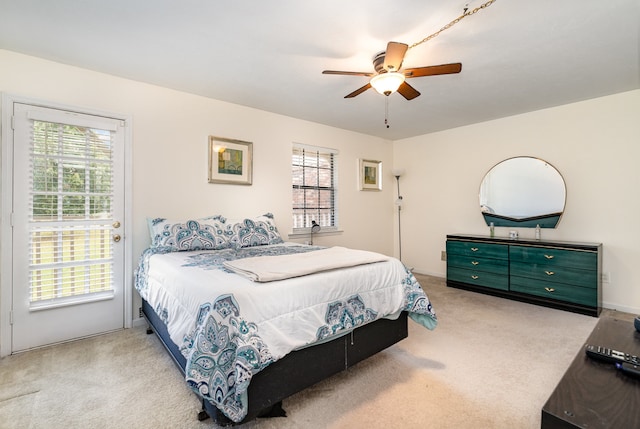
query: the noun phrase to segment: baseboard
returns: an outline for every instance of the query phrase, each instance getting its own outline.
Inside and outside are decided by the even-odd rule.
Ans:
[[[148,324],[145,318],[141,317],[137,318],[132,320],[132,327],[134,328],[147,326]]]
[[[636,315],[640,315],[640,308],[630,307],[625,305],[608,302],[603,301],[602,306],[604,308],[617,311],[628,313]]]
[[[422,275],[426,275],[436,277],[443,278],[447,277],[442,273],[438,273],[432,272],[429,271],[416,268],[412,270],[413,273]]]

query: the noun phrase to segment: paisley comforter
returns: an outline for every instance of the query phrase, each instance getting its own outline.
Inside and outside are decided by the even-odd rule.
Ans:
[[[135,287],[166,324],[170,336],[186,359],[186,381],[193,390],[216,406],[233,421],[240,422],[247,413],[247,390],[252,376],[291,351],[347,333],[359,326],[383,317],[396,317],[402,311],[406,311],[412,319],[429,329],[435,329],[437,320],[430,301],[411,272],[398,259],[390,258],[383,261],[266,283],[253,282],[227,269],[224,262],[250,257],[279,255],[283,259],[292,254],[317,251],[320,247],[283,243],[279,244],[233,249],[176,252],[162,247],[148,248],[141,257],[136,273]]]

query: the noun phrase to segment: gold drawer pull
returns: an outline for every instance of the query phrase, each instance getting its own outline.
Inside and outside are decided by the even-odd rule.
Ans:
[[[479,262],[477,261],[472,261],[471,264],[475,266],[479,265]]]
[[[474,280],[476,280],[480,277],[476,275],[472,275],[471,278]]]
[[[549,276],[556,274],[552,271],[545,271],[545,273]]]
[[[554,255],[546,255],[545,253],[544,257],[547,259],[549,259],[549,260],[554,258]]]
[[[548,292],[553,292],[556,290],[553,288],[545,287],[545,290]]]
[[[479,250],[477,247],[474,247],[470,248],[471,251],[475,252]]]

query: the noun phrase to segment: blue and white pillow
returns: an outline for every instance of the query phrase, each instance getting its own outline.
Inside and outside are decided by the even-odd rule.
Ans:
[[[151,247],[164,247],[176,251],[205,250],[218,250],[230,247],[230,245],[225,234],[225,218],[221,216],[213,216],[205,218],[174,221],[161,218],[149,219],[148,221],[151,238]]]
[[[240,248],[264,245],[279,244],[284,242],[279,233],[274,221],[274,216],[270,213],[251,219],[247,218],[237,221],[229,221],[225,228],[225,236],[232,247]]]

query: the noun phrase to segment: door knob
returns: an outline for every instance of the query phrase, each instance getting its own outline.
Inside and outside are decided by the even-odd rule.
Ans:
[[[112,226],[116,229],[120,227],[121,225],[119,221],[115,221]]]
[[[119,234],[115,234],[113,237],[113,241],[115,242],[119,242],[121,240],[121,236]]]

